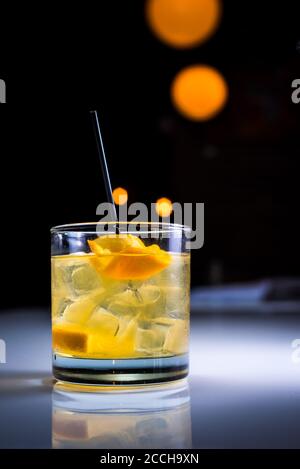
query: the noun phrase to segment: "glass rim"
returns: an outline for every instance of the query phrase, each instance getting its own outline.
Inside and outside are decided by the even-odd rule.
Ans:
[[[77,233],[94,234],[98,230],[91,231],[87,228],[94,225],[95,229],[98,225],[115,225],[116,223],[119,225],[126,225],[129,229],[121,230],[121,234],[136,234],[167,233],[172,233],[180,231],[186,232],[191,232],[191,227],[186,225],[178,224],[175,223],[143,221],[139,222],[135,221],[117,221],[119,222],[111,221],[101,221],[97,222],[90,222],[74,223],[59,225],[55,226],[50,229],[50,234],[61,233]],[[144,225],[148,227],[155,226],[156,228],[144,230],[145,229],[135,230],[130,230],[131,223],[133,225]],[[106,234],[105,232],[102,233]]]

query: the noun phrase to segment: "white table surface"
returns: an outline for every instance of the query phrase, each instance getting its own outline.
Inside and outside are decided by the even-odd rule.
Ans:
[[[191,370],[189,378],[190,407],[182,411],[175,408],[167,414],[162,411],[151,414],[147,408],[147,395],[145,394],[145,412],[120,416],[101,412],[101,399],[94,416],[86,413],[77,417],[93,435],[104,421],[109,431],[98,435],[98,439],[78,439],[66,436],[61,447],[108,447],[145,447],[179,447],[184,444],[197,448],[300,448],[300,365],[292,361],[292,341],[300,337],[300,316],[294,315],[287,316],[283,314],[270,315],[206,315],[196,314],[192,316],[191,339]],[[52,418],[55,411],[53,404],[53,383],[51,375],[51,346],[50,315],[46,310],[8,311],[0,315],[0,338],[5,340],[7,364],[0,363],[0,448],[52,448]],[[165,439],[155,439],[159,425],[164,429]],[[173,430],[169,428],[174,420],[177,428],[181,418],[183,422],[174,435],[170,434]],[[147,420],[142,416],[147,412]],[[142,439],[147,431],[147,439]]]

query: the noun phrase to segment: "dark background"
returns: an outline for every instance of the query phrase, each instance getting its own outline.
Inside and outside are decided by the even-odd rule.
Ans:
[[[154,202],[158,197],[167,196],[176,202],[205,202],[205,246],[192,255],[192,285],[249,281],[267,277],[300,276],[300,256],[298,227],[299,207],[299,152],[300,107],[291,102],[291,82],[300,76],[300,56],[296,45],[300,39],[298,6],[295,1],[277,2],[252,0],[243,2],[223,1],[224,10],[221,24],[214,36],[203,45],[189,50],[178,50],[168,47],[155,38],[146,24],[143,0],[105,0],[84,6],[72,4],[65,13],[60,6],[19,8],[12,14],[2,13],[0,76],[7,83],[7,104],[0,107],[1,223],[2,271],[1,308],[40,306],[49,304],[49,228],[56,224],[96,220],[95,208],[105,197],[88,110],[99,108],[114,188],[120,184],[129,190],[129,202],[137,201]],[[169,88],[175,74],[185,66],[196,63],[210,64],[221,71],[229,86],[229,101],[225,109],[214,119],[205,123],[188,122],[177,114],[170,100]]]

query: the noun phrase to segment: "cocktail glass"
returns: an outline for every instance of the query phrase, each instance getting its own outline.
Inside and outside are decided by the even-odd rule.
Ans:
[[[190,255],[186,246],[189,228],[181,225],[162,223],[145,223],[133,224],[118,222],[118,233],[104,231],[104,227],[112,228],[113,224],[90,223],[58,226],[51,229],[52,267],[52,322],[53,344],[53,370],[55,378],[61,381],[87,385],[110,386],[147,385],[172,381],[186,377],[188,372],[189,305],[190,295]]]

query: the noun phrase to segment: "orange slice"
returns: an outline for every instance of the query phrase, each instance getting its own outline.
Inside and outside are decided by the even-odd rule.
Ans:
[[[145,248],[144,244],[141,239],[136,236],[129,234],[120,234],[116,235],[114,234],[112,235],[107,235],[101,236],[94,240],[89,240],[88,242],[91,249],[96,255],[101,255],[105,254],[118,253],[125,249],[129,247],[134,247]]]
[[[158,273],[169,265],[171,261],[171,255],[163,250],[156,244],[146,247],[140,238],[129,234],[125,235],[112,235],[104,236],[92,241],[88,241],[91,250],[96,256],[92,262],[95,268],[103,275],[116,280],[129,280],[146,279]]]
[[[52,331],[53,349],[59,352],[71,354],[78,353],[83,353],[87,352],[88,346],[88,336],[85,332],[74,327],[70,325],[54,325]]]

